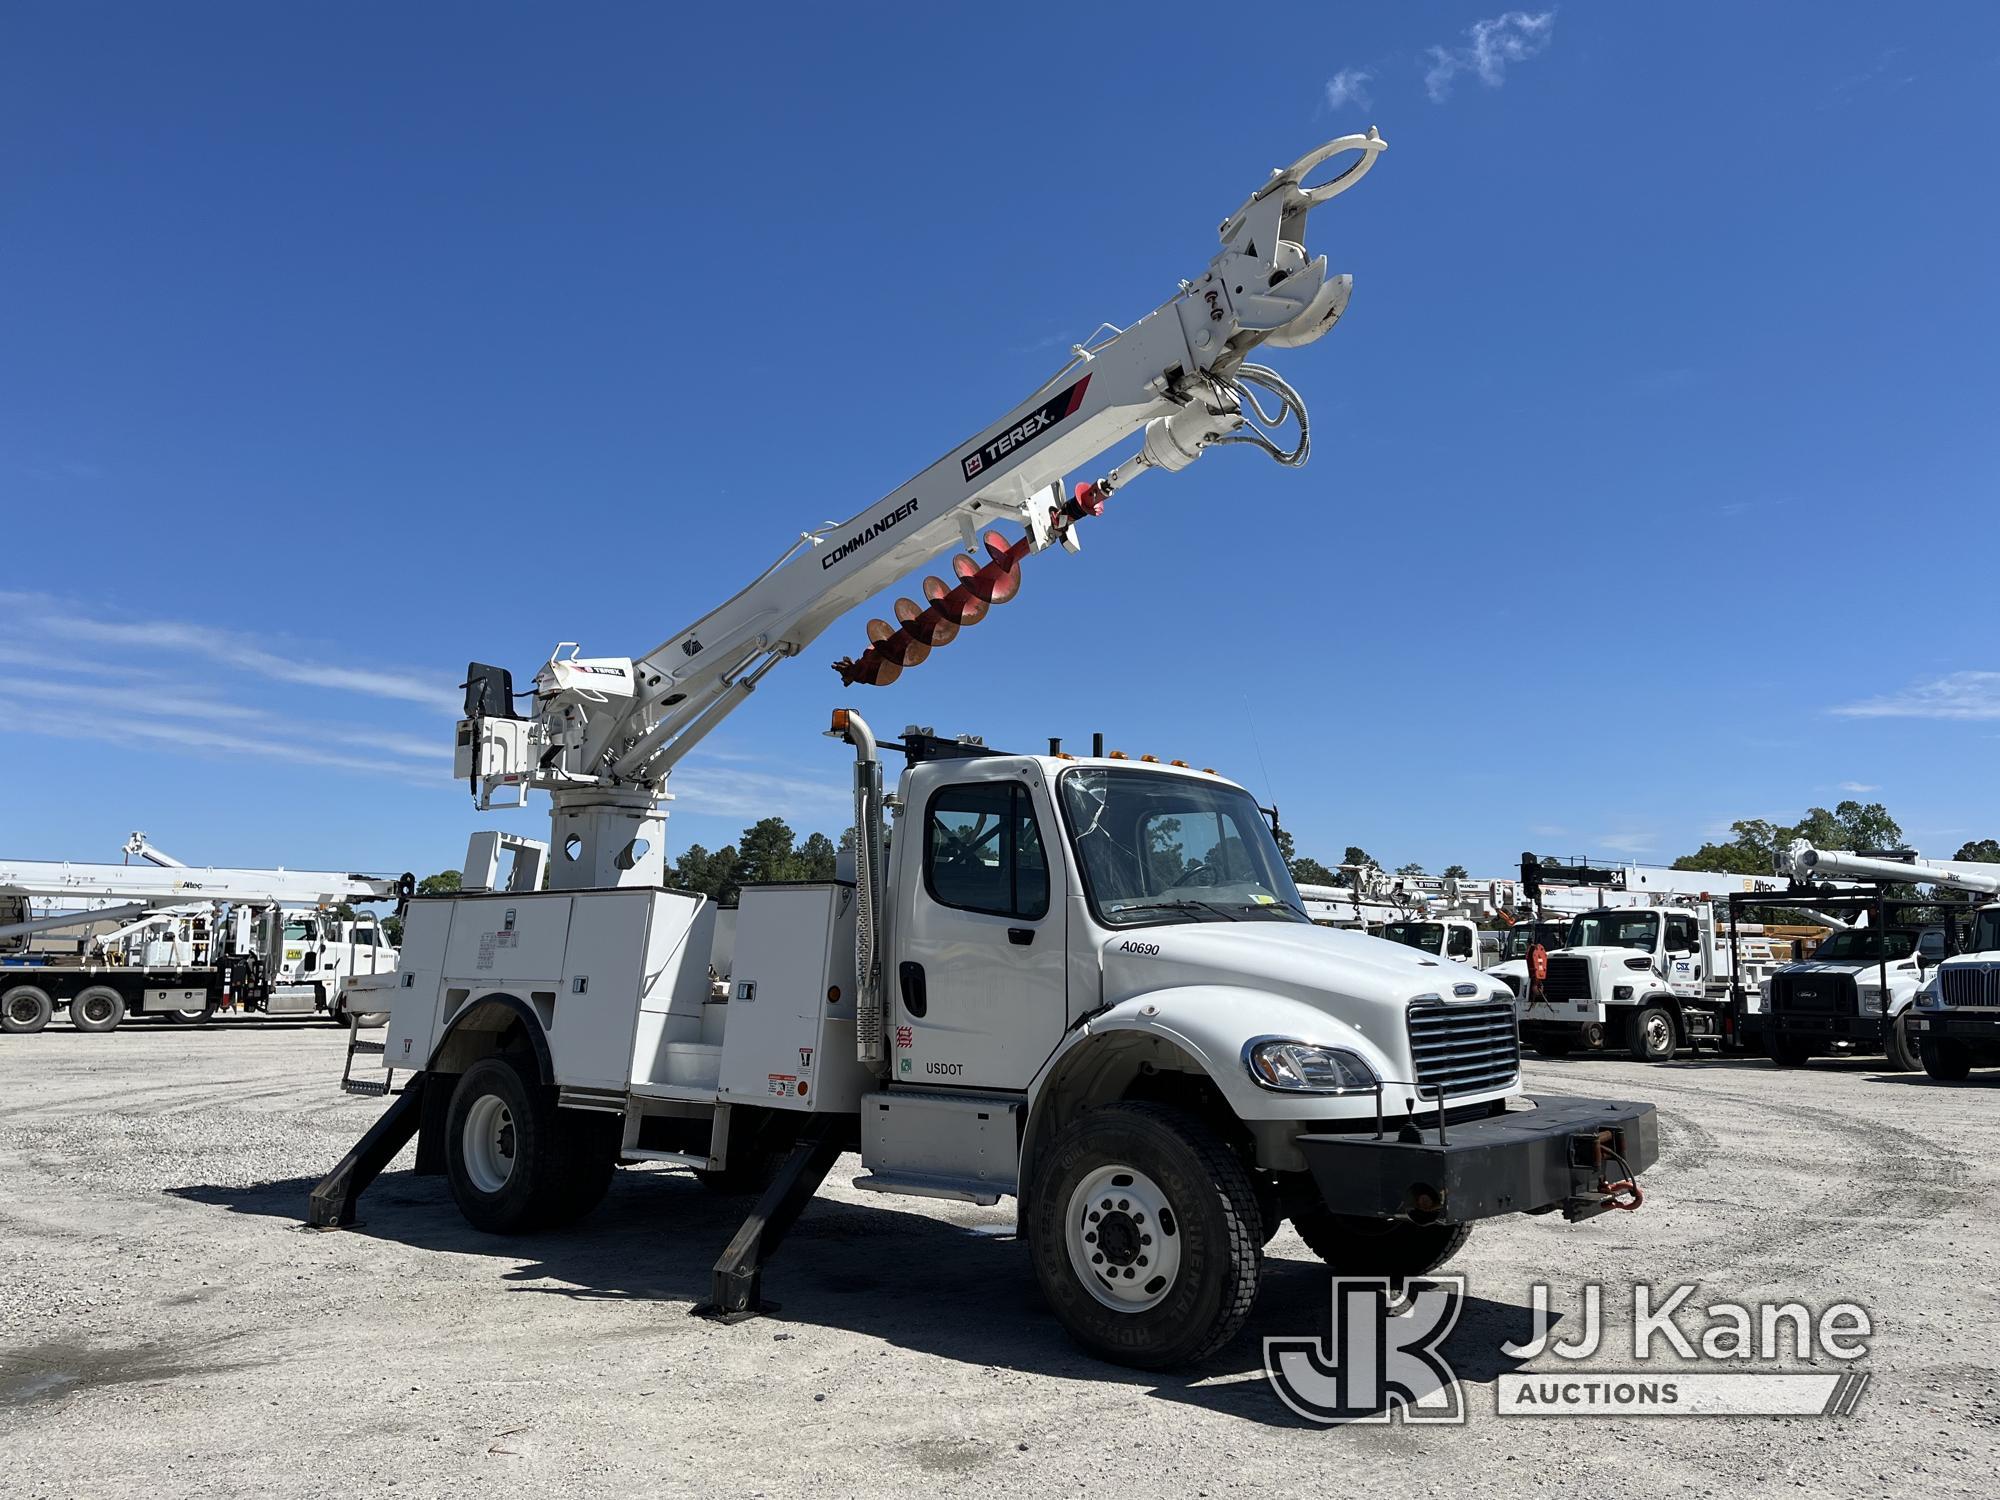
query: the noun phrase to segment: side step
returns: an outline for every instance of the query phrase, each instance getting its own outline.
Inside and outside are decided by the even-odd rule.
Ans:
[[[780,1170],[713,1268],[712,1301],[690,1309],[692,1315],[730,1324],[777,1311],[778,1305],[761,1299],[761,1271],[849,1143],[847,1122],[832,1114],[816,1116],[793,1147]]]
[[[386,1096],[392,1091],[393,1069],[385,1069],[379,1080],[362,1080],[351,1077],[355,1056],[381,1056],[386,1054],[386,1041],[377,1042],[360,1040],[360,1017],[350,1012],[347,1018],[349,1038],[340,1084],[342,1092],[352,1095],[375,1097]]]
[[[391,1105],[340,1162],[313,1190],[309,1196],[308,1223],[317,1229],[351,1228],[357,1221],[355,1212],[358,1197],[418,1131],[423,1119],[427,1074],[420,1072],[413,1075]]]
[[[893,1174],[876,1172],[853,1180],[853,1187],[871,1192],[951,1200],[986,1206],[997,1204],[1002,1195],[989,1184],[973,1180],[911,1174]]]

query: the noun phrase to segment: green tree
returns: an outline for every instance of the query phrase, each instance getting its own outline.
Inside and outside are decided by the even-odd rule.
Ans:
[[[1356,846],[1347,846],[1341,862],[1345,865],[1380,867],[1379,862],[1364,850]]]
[[[770,883],[795,879],[795,835],[789,825],[780,817],[764,818],[742,832],[740,843],[741,871],[738,884]]]
[[[815,831],[809,835],[799,848],[795,857],[798,879],[816,881],[831,881],[835,874],[837,852],[834,843],[824,833]]]
[[[1964,843],[1953,857],[1956,861],[2000,863],[2000,840],[1986,838]]]
[[[1344,884],[1344,876],[1337,870],[1331,869],[1310,856],[1300,856],[1289,863],[1294,880],[1302,884],[1336,886]]]
[[[1855,850],[1899,847],[1904,836],[1900,827],[1881,803],[1863,804],[1850,800],[1841,802],[1831,811],[1814,806],[1794,825],[1775,824],[1763,819],[1739,820],[1731,825],[1732,838],[1724,842],[1711,842],[1674,861],[1674,868],[1748,874],[1771,874],[1778,853],[1795,838],[1806,838],[1817,848]]]
[[[1424,876],[1426,872],[1423,866],[1415,861],[1400,866],[1393,872],[1399,876],[1412,877]]]
[[[722,904],[734,903],[742,883],[741,861],[735,846],[726,846],[712,853],[700,844],[692,844],[678,857],[673,867],[672,882],[676,888],[705,895]]]
[[[1468,870],[1463,864],[1454,863],[1447,866],[1443,872],[1443,877],[1449,879],[1464,879],[1468,877]]]
[[[417,882],[416,893],[421,896],[433,896],[453,894],[460,891],[462,878],[460,870],[450,869],[426,876]]]

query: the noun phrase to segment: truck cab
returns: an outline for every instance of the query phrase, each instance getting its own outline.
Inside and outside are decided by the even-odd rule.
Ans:
[[[1401,944],[1449,961],[1478,966],[1481,954],[1480,934],[1476,924],[1467,919],[1451,917],[1421,917],[1396,920],[1382,924],[1379,934],[1384,940]]]
[[[1563,1056],[1578,1048],[1593,1050],[1622,1045],[1639,1061],[1666,1061],[1693,1035],[1710,1033],[1715,1019],[1707,999],[1715,950],[1709,913],[1694,907],[1602,908],[1572,919],[1561,947],[1549,953],[1547,979],[1516,997],[1523,1041],[1549,1056]]]
[[[1946,936],[1942,929],[1852,927],[1832,932],[1807,959],[1777,967],[1762,987],[1761,1028],[1768,1054],[1780,1067],[1798,1067],[1814,1056],[1883,1051],[1891,1068],[1907,1072],[1919,1067],[1911,1009],[1930,972],[1946,957]]]
[[[1494,960],[1486,969],[1488,976],[1502,981],[1517,999],[1526,993],[1529,987],[1532,951],[1538,945],[1546,953],[1560,949],[1566,944],[1569,927],[1568,921],[1531,919],[1518,922],[1498,935],[1499,941]]]
[[[1976,1068],[2000,1066],[2000,902],[1982,906],[1976,914],[1967,951],[1944,959],[1931,969],[1918,994],[1908,1022],[1921,1065],[1928,1076],[1940,1081],[1963,1081]]]
[[[390,943],[378,917],[369,912],[346,920],[327,910],[296,909],[277,912],[276,952],[270,966],[273,979],[263,1008],[274,1014],[324,1013],[337,1022],[345,1019],[345,987],[357,977],[391,973],[398,965],[398,949]]]

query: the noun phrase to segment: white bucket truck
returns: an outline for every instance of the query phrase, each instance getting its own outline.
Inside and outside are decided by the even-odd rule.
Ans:
[[[384,1117],[311,1195],[315,1224],[351,1223],[358,1193],[412,1135],[420,1171],[443,1172],[466,1219],[496,1233],[538,1229],[588,1212],[622,1161],[678,1163],[719,1188],[768,1187],[717,1265],[709,1312],[726,1320],[758,1311],[762,1265],[842,1152],[859,1150],[865,1191],[989,1204],[1014,1195],[1037,1279],[1066,1330],[1102,1357],[1153,1368],[1199,1359],[1241,1328],[1258,1286],[1262,1246],[1286,1218],[1340,1271],[1416,1275],[1443,1262],[1483,1217],[1558,1210],[1573,1220],[1637,1201],[1630,1181],[1657,1157],[1656,1114],[1643,1103],[1523,1096],[1511,997],[1475,969],[1308,921],[1264,818],[1244,789],[1215,774],[1149,759],[1006,754],[917,732],[883,748],[857,713],[837,712],[832,731],[854,748],[856,834],[851,879],[742,891],[724,994],[710,986],[712,905],[661,884],[665,774],[767,671],[855,604],[1001,515],[1025,528],[1020,541],[986,535],[987,563],[955,559],[956,586],[931,578],[840,672],[846,683],[884,684],[1016,592],[1021,559],[1055,543],[1074,548],[1074,525],[1146,468],[1178,469],[1218,443],[1248,439],[1290,463],[1304,457],[1253,428],[1248,383],[1276,392],[1303,423],[1304,404],[1246,351],[1306,343],[1330,328],[1347,288],[1302,248],[1306,210],[1357,180],[1383,145],[1373,133],[1333,142],[1273,178],[1221,228],[1224,246],[1208,273],[849,524],[815,535],[723,606],[641,658],[551,658],[522,717],[505,672],[473,668],[459,762],[481,795],[539,786],[553,796],[550,890],[530,849],[503,880],[481,849],[463,894],[411,902],[383,1060],[411,1077]],[[1144,432],[1141,453],[1066,495],[1060,479],[1120,438]],[[1303,177],[1341,152],[1357,164],[1320,188]],[[892,796],[884,797],[882,748],[905,756]]]

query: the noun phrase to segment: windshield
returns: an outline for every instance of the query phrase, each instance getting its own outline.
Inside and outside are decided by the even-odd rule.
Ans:
[[[1538,943],[1551,950],[1564,946],[1567,934],[1565,929],[1557,924],[1522,922],[1506,931],[1500,955],[1504,959],[1519,959],[1528,957],[1533,947]]]
[[[1988,908],[1978,913],[1969,952],[1988,953],[2000,950],[2000,908]]]
[[[1578,916],[1571,924],[1566,943],[1570,947],[1621,947],[1653,952],[1658,930],[1658,913],[1601,911]]]
[[[1306,921],[1297,890],[1279,854],[1266,821],[1246,791],[1185,776],[1129,769],[1077,768],[1060,776],[1060,799],[1091,904],[1099,919],[1114,927],[1164,922],[1266,919]]]
[[[1916,950],[1917,934],[1913,932],[1860,929],[1833,932],[1812,954],[1816,960],[1845,960],[1894,961],[1910,957]]]
[[[1384,924],[1379,935],[1386,940],[1437,954],[1442,951],[1444,930],[1441,924],[1433,922],[1398,921]]]

